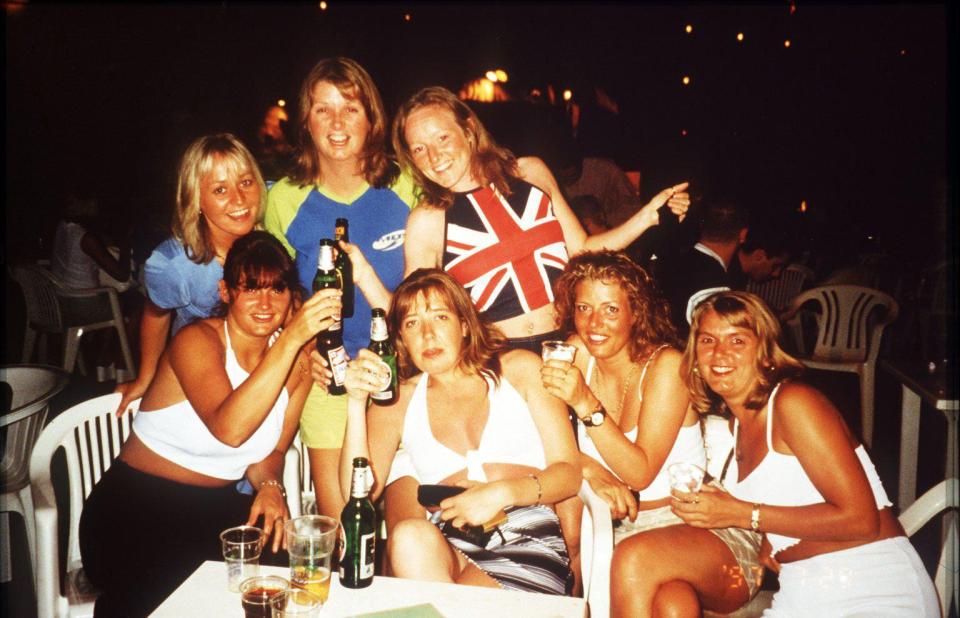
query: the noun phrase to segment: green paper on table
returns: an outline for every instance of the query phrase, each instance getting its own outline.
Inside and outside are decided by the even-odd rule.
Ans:
[[[425,603],[417,605],[362,614],[353,616],[352,618],[445,618],[432,604]]]

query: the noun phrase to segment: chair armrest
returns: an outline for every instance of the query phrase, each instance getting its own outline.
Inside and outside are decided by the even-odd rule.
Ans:
[[[957,504],[958,478],[950,478],[941,482],[926,492],[898,516],[907,536],[911,536],[919,530],[936,515],[947,508],[955,508]]]
[[[117,292],[113,287],[104,286],[89,288],[68,288],[61,286],[57,288],[57,295],[69,298],[90,298],[105,294],[109,296],[116,296]]]
[[[301,495],[302,491],[299,477],[300,455],[298,450],[291,444],[286,453],[284,460],[283,483],[287,496],[287,503],[291,518],[299,517],[302,513]]]

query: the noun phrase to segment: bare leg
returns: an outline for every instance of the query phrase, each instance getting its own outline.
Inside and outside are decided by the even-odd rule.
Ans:
[[[499,587],[495,580],[467,561],[465,557],[448,543],[436,526],[424,519],[406,519],[396,523],[388,538],[388,553],[391,569],[395,576],[424,581],[435,581],[487,587]]]
[[[694,591],[703,608],[725,613],[734,611],[749,600],[748,588],[732,553],[720,539],[706,530],[680,525],[643,532],[625,540],[615,548],[611,574],[611,616],[646,617],[656,615],[688,615],[684,608],[689,608],[689,593],[673,582],[683,582]],[[692,615],[699,615],[698,607]]]
[[[701,607],[696,592],[692,586],[686,582],[675,580],[664,584],[659,587],[653,602],[653,617],[658,618],[675,618],[698,617],[702,615]]]
[[[562,534],[567,548],[570,561],[570,567],[575,579],[574,588],[572,592],[573,596],[582,596],[583,590],[582,584],[583,578],[581,571],[581,525],[583,513],[583,501],[577,496],[573,496],[556,504],[555,508],[560,522]]]
[[[383,508],[386,527],[387,539],[389,540],[397,523],[406,519],[423,519],[425,515],[425,509],[417,501],[416,495],[419,484],[413,477],[406,476],[398,479],[386,487],[383,493],[384,504]],[[390,547],[388,542],[386,549],[384,559],[381,563],[384,573],[391,576],[395,575],[390,568]]]
[[[340,449],[322,449],[308,448],[308,456],[310,457],[311,475],[314,485],[318,514],[328,516],[338,520],[345,504],[340,492],[339,483],[339,469]]]

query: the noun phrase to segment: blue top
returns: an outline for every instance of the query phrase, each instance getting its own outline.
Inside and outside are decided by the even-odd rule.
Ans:
[[[216,259],[204,264],[198,264],[187,257],[186,250],[182,243],[172,236],[163,242],[152,252],[145,265],[145,281],[150,300],[160,308],[175,311],[171,336],[175,334],[184,326],[198,319],[210,317],[214,309],[220,301],[217,283],[223,278],[223,267]]]
[[[282,242],[295,260],[300,282],[308,297],[312,292],[312,283],[316,273],[319,241],[324,238],[333,238],[336,218],[348,218],[350,242],[358,246],[387,289],[392,291],[403,278],[404,260],[402,248],[407,217],[413,200],[412,185],[408,176],[402,174],[392,187],[380,189],[365,185],[354,197],[345,199],[325,193],[323,188],[315,186],[300,187],[288,178],[281,179],[269,190],[264,220],[264,227]],[[369,345],[371,307],[362,293],[356,290],[354,316],[343,321],[344,346],[349,355],[355,358],[359,349]]]

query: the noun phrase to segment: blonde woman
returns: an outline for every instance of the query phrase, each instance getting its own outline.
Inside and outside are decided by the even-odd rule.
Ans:
[[[259,220],[266,193],[261,173],[251,152],[234,135],[223,133],[200,137],[188,147],[181,158],[176,197],[176,207],[172,224],[173,235],[155,249],[145,264],[147,295],[140,327],[140,361],[136,380],[118,385],[116,390],[124,395],[116,413],[124,414],[130,402],[143,396],[154,375],[168,338],[193,321],[209,317],[219,301],[218,282],[223,278],[223,263],[234,241],[252,231]]]

